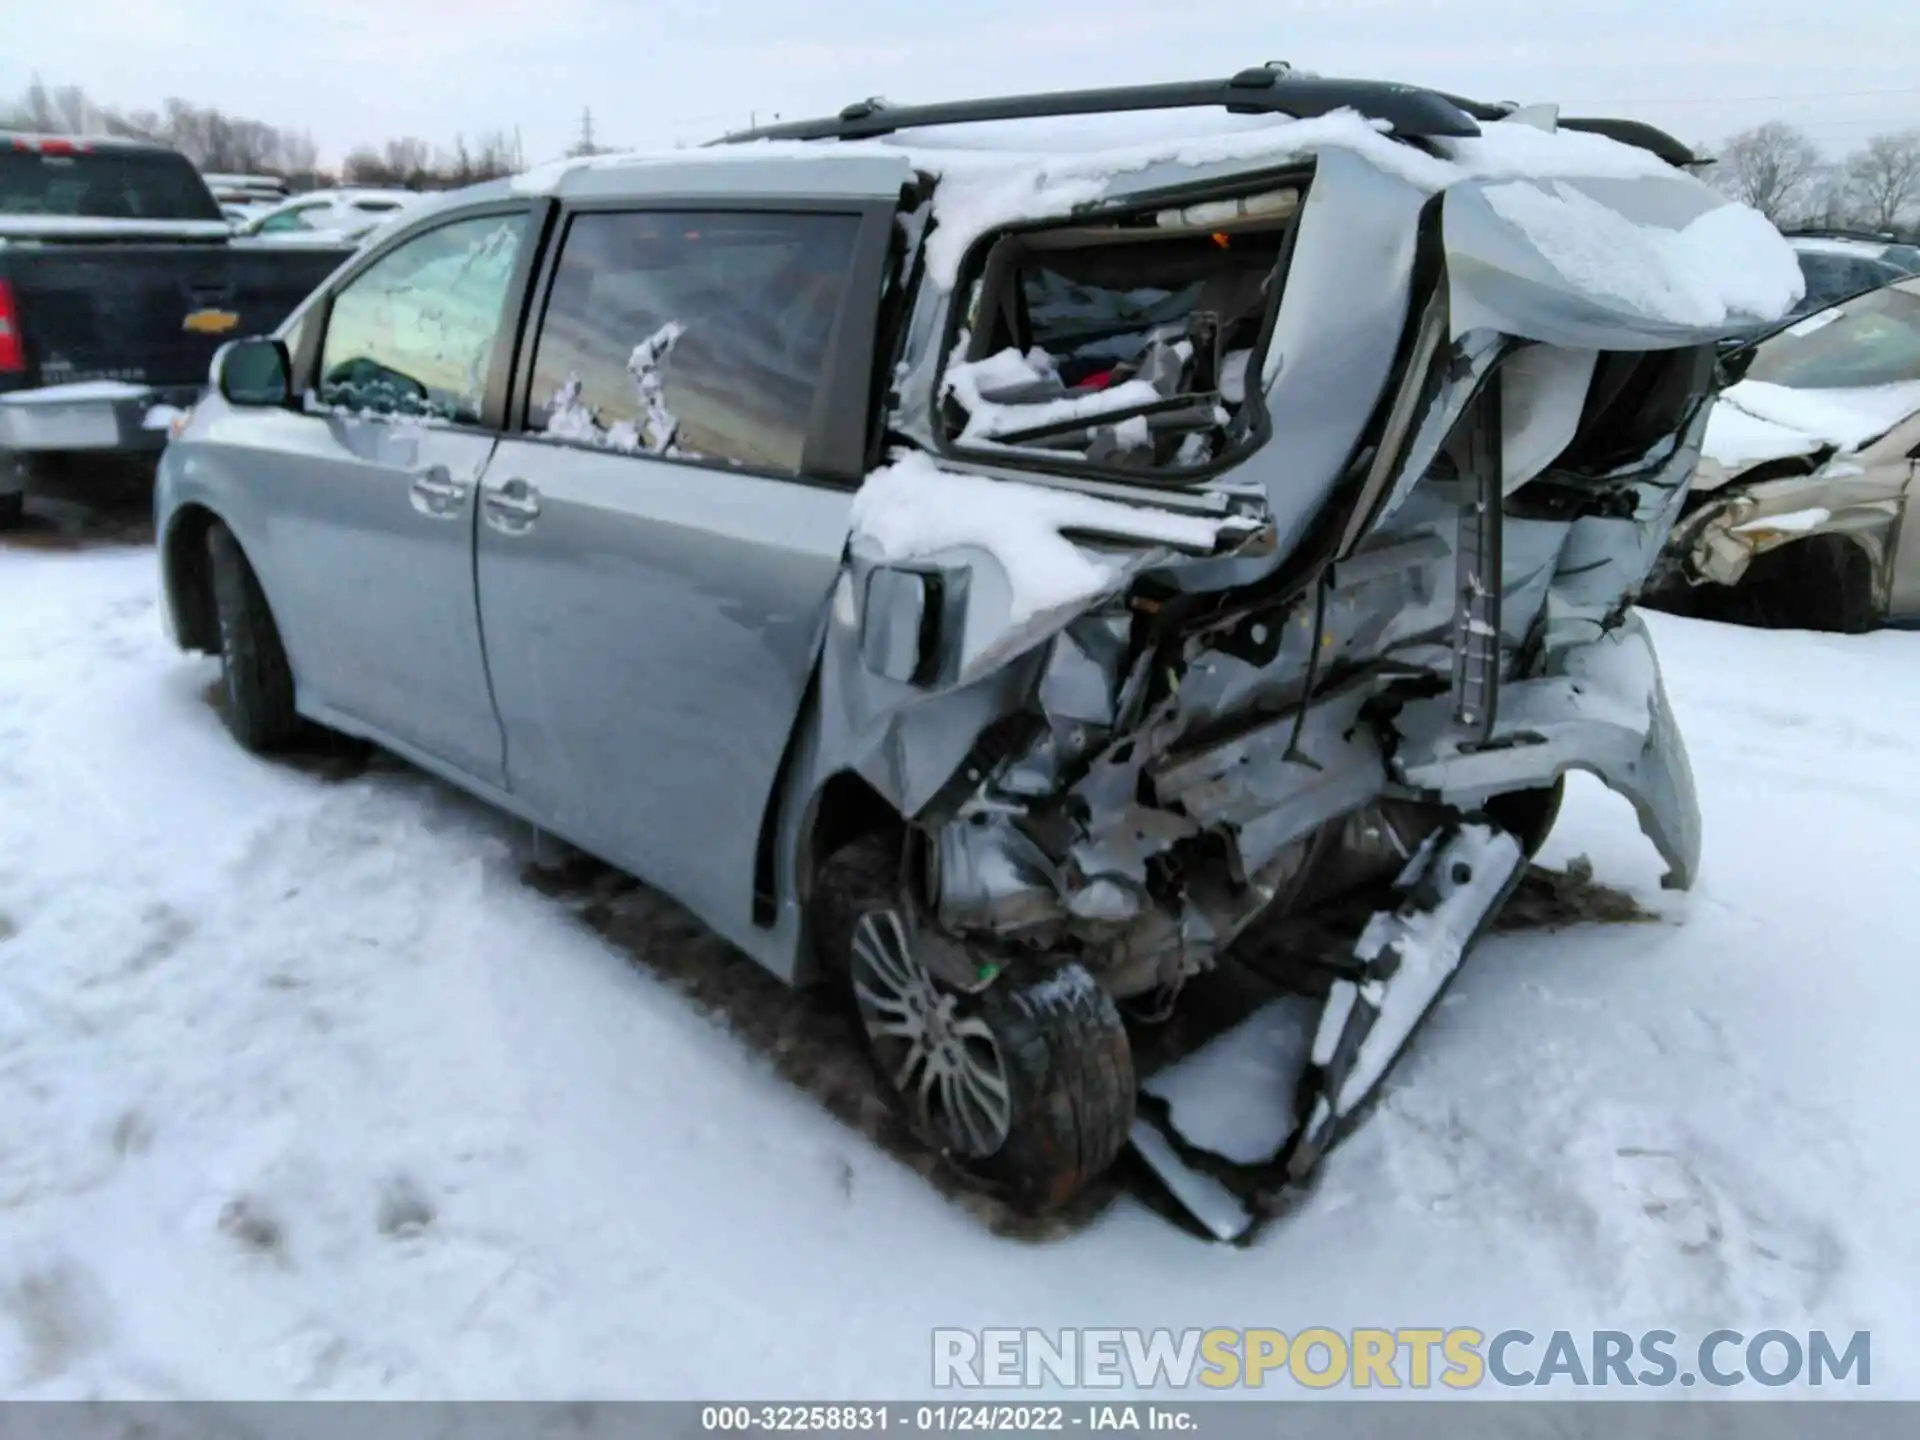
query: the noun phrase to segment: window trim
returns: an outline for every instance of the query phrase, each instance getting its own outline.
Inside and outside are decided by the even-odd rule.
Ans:
[[[497,344],[490,363],[479,419],[438,422],[450,430],[498,435],[503,429],[507,388],[520,348],[531,278],[549,234],[554,207],[553,201],[507,198],[428,217],[383,241],[378,247],[352,259],[328,281],[311,311],[301,317],[301,327],[313,320],[312,330],[300,337],[299,353],[294,357],[294,382],[288,408],[295,413],[322,419],[327,412],[308,408],[305,397],[317,389],[317,378],[336,298],[375,265],[410,243],[449,226],[482,219],[523,216],[528,221],[502,303],[499,336],[508,343]],[[367,418],[385,422],[399,417],[378,413]]]
[[[594,198],[565,202],[554,219],[530,296],[504,419],[504,433],[512,437],[598,454],[833,488],[856,489],[865,479],[871,425],[870,398],[882,285],[898,203],[896,196],[879,199],[824,196],[687,195]],[[808,416],[799,470],[752,465],[720,457],[628,454],[548,435],[527,425],[538,345],[568,235],[577,217],[604,214],[650,215],[691,213],[765,216],[840,215],[858,219],[846,281],[827,345],[821,375]]]

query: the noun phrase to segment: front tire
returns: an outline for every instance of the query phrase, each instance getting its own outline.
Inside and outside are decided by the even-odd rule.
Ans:
[[[1127,1142],[1134,1115],[1135,1083],[1130,1046],[1118,1009],[1091,974],[1076,962],[1011,965],[978,993],[962,993],[938,981],[919,955],[914,920],[899,891],[897,843],[863,843],[833,864],[824,942],[831,963],[844,968],[876,1071],[916,1135],[959,1168],[1001,1191],[1022,1209],[1038,1213],[1063,1207],[1109,1168]]]
[[[230,732],[239,743],[254,753],[269,753],[287,748],[300,735],[301,723],[295,707],[293,675],[275,623],[258,579],[235,538],[225,525],[216,523],[208,531],[207,539],[213,592],[220,639],[223,691],[222,715]]]

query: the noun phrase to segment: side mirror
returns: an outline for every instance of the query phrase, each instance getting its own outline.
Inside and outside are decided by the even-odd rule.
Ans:
[[[861,649],[863,665],[873,674],[902,684],[927,684],[938,671],[941,621],[944,593],[941,577],[937,573],[880,565],[868,573],[862,622]]]
[[[286,405],[291,397],[291,367],[289,354],[283,342],[269,337],[255,337],[229,341],[216,352],[212,366],[212,381],[220,395],[233,405],[259,407]]]

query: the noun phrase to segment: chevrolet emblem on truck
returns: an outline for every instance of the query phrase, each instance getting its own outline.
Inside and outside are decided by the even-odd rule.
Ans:
[[[183,329],[196,334],[222,334],[232,330],[238,325],[240,316],[235,312],[213,308],[205,308],[188,313],[183,320]]]

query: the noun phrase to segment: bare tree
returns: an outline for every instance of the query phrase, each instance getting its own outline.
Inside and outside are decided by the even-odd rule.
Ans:
[[[23,94],[10,101],[0,97],[0,127],[53,134],[104,134],[149,140],[177,148],[204,171],[278,174],[297,190],[334,183],[334,177],[319,170],[318,148],[311,133],[281,128],[172,97],[157,110],[119,111],[96,103],[78,86],[49,87],[36,76]],[[354,149],[345,162],[343,177],[354,183],[425,188],[467,184],[515,173],[522,167],[517,131],[489,131],[471,139],[456,135],[451,147],[437,150],[415,137],[401,137]]]
[[[1804,201],[1798,208],[1798,217],[1814,225],[1831,228],[1846,227],[1855,221],[1857,208],[1852,184],[1845,164],[1823,164],[1809,179],[1804,189]]]
[[[343,165],[343,178],[351,183],[366,185],[389,185],[395,183],[395,178],[389,170],[381,153],[368,146],[357,147],[348,154]]]
[[[1821,164],[1820,151],[1805,134],[1785,122],[1771,121],[1731,137],[1721,149],[1710,176],[1717,187],[1757,209],[1777,223],[1790,216],[1803,199]]]
[[[1911,205],[1920,204],[1920,129],[1874,136],[1846,162],[1846,172],[1860,220],[1876,230],[1894,230],[1899,224],[1903,214]]]
[[[289,175],[315,173],[318,167],[318,148],[311,132],[282,132],[282,162]]]
[[[480,134],[470,145],[464,136],[456,136],[452,147],[436,152],[426,183],[454,187],[477,183],[511,174],[519,168],[514,161],[514,143],[504,133],[496,131]]]
[[[430,175],[431,154],[427,143],[414,137],[403,137],[386,141],[383,156],[386,167],[395,178],[394,183],[409,185],[421,183]]]

